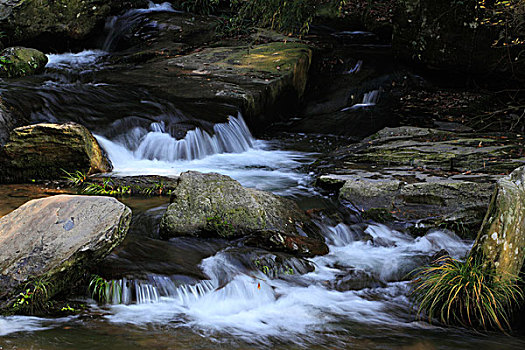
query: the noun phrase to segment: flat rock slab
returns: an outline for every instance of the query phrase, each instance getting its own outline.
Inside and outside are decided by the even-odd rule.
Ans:
[[[59,195],[48,198],[33,200],[0,219],[0,301],[0,310],[9,305],[25,283],[42,278],[49,282],[49,297],[65,289],[70,288],[75,275],[96,263],[110,253],[112,249],[122,242],[128,230],[132,211],[114,198],[83,196]]]
[[[502,175],[508,173],[525,162],[524,141],[520,135],[488,135],[464,134],[432,129],[412,127],[401,127],[397,128],[386,128],[359,143],[338,149],[326,158],[321,160],[316,164],[321,173],[317,182],[319,186],[339,194],[340,199],[352,204],[354,208],[365,213],[368,218],[383,221],[396,220],[411,221],[422,230],[437,226],[450,228],[464,236],[472,238],[476,233],[488,207],[494,184]]]
[[[291,42],[274,42],[266,44],[253,46],[227,47],[208,48],[191,54],[170,59],[158,58],[131,69],[100,72],[99,77],[100,81],[116,84],[133,84],[141,86],[174,100],[190,102],[212,102],[229,104],[241,109],[249,124],[263,123],[273,116],[267,110],[275,108],[279,100],[285,99],[288,106],[303,95],[305,89],[312,56],[312,52],[306,44]],[[255,119],[263,113],[269,114],[265,119]]]

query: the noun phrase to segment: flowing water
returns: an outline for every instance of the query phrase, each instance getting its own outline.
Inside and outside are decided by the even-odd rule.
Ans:
[[[80,296],[90,305],[88,311],[78,316],[51,319],[17,316],[0,318],[0,349],[91,349],[102,344],[113,349],[147,348],[162,349],[241,348],[338,348],[359,349],[380,348],[435,349],[439,348],[508,349],[523,347],[523,339],[494,335],[484,336],[461,329],[443,329],[415,319],[413,307],[408,296],[410,288],[409,273],[443,249],[459,259],[470,249],[471,242],[463,241],[452,232],[432,231],[422,237],[414,237],[386,226],[349,217],[339,223],[321,220],[317,223],[330,249],[328,255],[307,260],[238,246],[225,241],[181,238],[164,241],[156,239],[158,223],[167,205],[162,199],[125,199],[134,210],[134,220],[127,240],[98,267],[109,275],[114,275],[107,305],[97,305],[87,296]],[[3,83],[0,88],[8,103],[27,113],[32,121],[78,121],[91,129],[113,163],[115,175],[161,174],[176,175],[187,170],[228,174],[244,185],[270,191],[299,200],[306,209],[320,206],[330,210],[336,204],[316,193],[303,166],[315,160],[316,153],[294,150],[277,141],[261,140],[254,137],[240,114],[219,116],[222,121],[212,124],[195,120],[172,103],[143,90],[95,83],[90,80],[92,72],[106,68],[121,36],[151,11],[174,11],[166,4],[152,5],[146,10],[134,10],[108,21],[108,34],[103,49],[50,55],[46,73],[25,82]],[[362,103],[347,108],[374,107],[380,91],[374,90],[364,94]],[[341,74],[351,74],[361,69],[361,61]],[[193,126],[183,129],[177,127],[181,124]]]

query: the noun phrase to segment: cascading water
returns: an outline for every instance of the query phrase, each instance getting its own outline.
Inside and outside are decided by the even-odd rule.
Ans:
[[[227,249],[203,261],[200,268],[211,278],[195,284],[181,284],[167,277],[150,276],[149,281],[135,282],[128,289],[140,290],[132,305],[115,305],[111,307],[112,313],[106,317],[111,323],[141,325],[169,322],[175,326],[184,324],[203,331],[222,332],[226,330],[249,342],[262,342],[269,337],[283,340],[303,341],[316,331],[329,332],[337,331],[339,323],[352,322],[370,326],[418,328],[424,326],[413,322],[407,297],[408,283],[403,281],[408,273],[442,249],[446,249],[452,256],[461,257],[469,250],[470,243],[463,241],[450,232],[434,231],[423,237],[415,238],[380,225],[369,225],[365,230],[342,224],[333,227],[324,225],[323,232],[330,247],[329,255],[310,259],[317,269],[313,272],[302,275],[296,272],[281,278],[273,278],[257,269],[249,270]]]
[[[132,9],[120,16],[114,16],[108,19],[106,23],[106,27],[107,35],[102,48],[104,51],[109,52],[113,51],[118,45],[120,40],[124,36],[134,27],[140,24],[143,19],[145,14],[155,12],[178,12],[174,10],[169,2],[165,2],[160,4],[156,4],[150,1],[147,9]]]
[[[355,104],[349,107],[344,108],[340,111],[342,111],[354,110],[367,107],[375,106],[378,100],[379,100],[380,92],[379,90],[375,90],[368,92],[364,93],[362,103]]]
[[[307,190],[308,177],[295,170],[312,158],[310,154],[297,152],[276,150],[271,143],[253,138],[241,115],[230,117],[228,122],[214,125],[212,134],[199,128],[189,131],[183,139],[176,139],[166,132],[164,123],[151,123],[149,130],[142,128],[134,128],[123,135],[120,135],[111,140],[96,134],[97,140],[106,151],[114,166],[114,173],[118,175],[177,175],[190,169],[205,172],[218,172],[233,177],[246,186],[282,193],[298,193]]]
[[[211,135],[199,128],[189,131],[183,139],[177,140],[167,133],[163,122],[150,124],[150,131],[139,128],[134,128],[120,138],[126,140],[126,145],[130,147],[127,161],[131,159],[141,160],[143,159],[170,162],[201,159],[211,155],[225,153],[241,153],[250,150],[255,142],[241,115],[237,117],[230,117],[228,123],[216,124],[213,128],[215,134]],[[120,163],[118,152],[122,152],[121,147],[125,147],[122,143],[110,141],[98,135],[99,141],[109,154],[110,158],[118,164]]]
[[[232,343],[232,347],[247,348],[253,345],[294,348],[311,345],[329,348],[392,348],[392,340],[406,346],[406,338],[420,339],[443,338],[439,328],[415,321],[408,295],[407,273],[429,261],[431,256],[443,249],[459,259],[471,246],[450,232],[435,231],[417,238],[378,224],[340,224],[333,226],[319,224],[330,250],[328,255],[305,260],[288,256],[280,262],[259,261],[253,251],[239,250],[235,243],[220,245],[200,261],[201,274],[195,273],[197,262],[186,273],[162,272],[167,259],[156,250],[149,256],[159,253],[154,272],[143,271],[135,253],[125,257],[142,278],[123,278],[112,281],[106,293],[110,302],[103,306],[90,305],[94,313],[66,318],[0,317],[0,349],[4,347],[3,337],[8,337],[6,349],[14,339],[18,348],[34,348],[35,338],[50,338],[49,345],[40,348],[59,348],[84,341],[79,347],[90,348],[103,343],[120,348],[165,348],[170,345],[185,348],[211,348],[221,342]],[[280,150],[275,143],[254,139],[240,114],[210,128],[192,126],[184,130],[185,137],[175,137],[171,127],[188,119],[173,103],[151,95],[146,91],[94,83],[89,79],[91,73],[105,68],[120,39],[133,26],[141,23],[144,14],[154,11],[174,11],[169,4],[150,4],[148,9],[132,10],[121,16],[110,19],[107,25],[108,35],[103,50],[88,50],[75,54],[49,55],[48,69],[35,86],[10,84],[7,99],[13,103],[29,101],[31,121],[77,121],[91,128],[113,162],[116,175],[176,175],[185,170],[212,171],[230,175],[245,185],[284,194],[311,195],[308,175],[299,170],[302,165],[312,160],[312,154]],[[447,346],[460,348],[464,345],[465,331],[447,330]],[[380,92],[375,90],[364,94],[362,102],[344,110],[376,105]],[[179,251],[187,251],[186,246],[174,240],[155,244],[176,245]],[[357,73],[362,67],[362,61],[358,61],[348,74]],[[135,238],[139,250],[145,246],[143,237]],[[204,250],[205,242],[199,241],[196,249]],[[483,337],[481,344],[486,345],[488,340]]]

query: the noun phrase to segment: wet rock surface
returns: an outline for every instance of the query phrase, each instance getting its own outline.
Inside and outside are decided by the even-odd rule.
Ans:
[[[90,174],[111,171],[112,166],[92,134],[84,127],[76,123],[60,124],[42,123],[14,129],[11,133],[8,141],[0,151],[0,182],[14,182],[19,181],[24,182],[36,179],[56,179],[65,177],[64,170],[72,173],[78,170]]]
[[[0,146],[3,146],[8,139],[11,131],[16,124],[16,119],[8,109],[4,105],[0,99]]]
[[[281,251],[301,257],[310,257],[328,254],[329,250],[327,245],[322,241],[318,239],[308,237],[287,235],[277,231],[264,230],[251,235],[244,241],[245,245],[257,247],[272,251]]]
[[[0,243],[2,247],[0,254],[0,309],[4,309],[10,305],[26,283],[33,281],[45,281],[47,288],[46,298],[50,298],[61,291],[67,290],[79,279],[87,268],[97,263],[123,240],[128,230],[132,211],[114,198],[61,195],[31,201],[0,219]]]
[[[195,53],[170,59],[155,59],[144,64],[124,71],[103,72],[99,76],[100,80],[115,84],[132,84],[146,88],[170,99],[179,101],[216,103],[233,105],[241,110],[249,125],[265,125],[276,117],[273,113],[281,107],[289,107],[297,103],[304,93],[312,54],[308,46],[298,43],[276,42],[254,46],[208,48]]]
[[[0,2],[0,30],[7,35],[1,40],[9,45],[24,42],[30,42],[44,46],[52,42],[56,45],[60,46],[70,41],[87,39],[97,29],[103,24],[106,18],[111,12],[120,10],[127,7],[145,5],[146,1],[138,0],[122,1],[76,0],[39,1],[37,0],[10,0]],[[64,43],[57,43],[61,38]]]

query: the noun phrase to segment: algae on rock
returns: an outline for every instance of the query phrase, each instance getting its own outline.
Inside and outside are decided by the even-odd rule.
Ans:
[[[475,243],[470,254],[481,256],[485,267],[495,271],[496,279],[507,280],[517,277],[522,270],[525,257],[525,166],[517,169],[509,175],[499,180],[492,197],[490,205]]]
[[[48,60],[47,56],[43,53],[35,49],[20,47],[9,47],[0,52],[0,77],[12,78],[25,76],[35,74],[41,72],[47,64]]]

